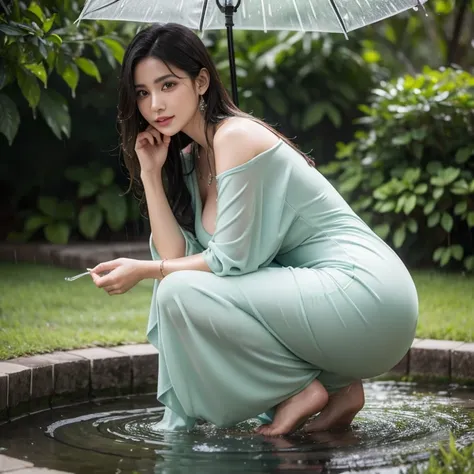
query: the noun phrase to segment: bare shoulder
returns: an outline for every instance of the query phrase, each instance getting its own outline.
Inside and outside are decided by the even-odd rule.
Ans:
[[[260,154],[276,145],[279,141],[279,137],[259,123],[244,117],[233,117],[225,121],[218,129],[215,134],[213,143],[215,155],[216,167],[216,173],[219,174],[227,170],[245,163]]]

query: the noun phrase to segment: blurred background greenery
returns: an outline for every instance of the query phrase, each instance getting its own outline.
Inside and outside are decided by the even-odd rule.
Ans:
[[[313,158],[317,166],[370,225],[411,265],[474,270],[474,70],[474,0],[430,0],[426,5],[428,15],[413,10],[351,33],[347,41],[342,35],[280,32],[235,31],[235,45],[241,107],[277,127]],[[149,229],[132,195],[124,193],[129,183],[120,161],[116,121],[118,69],[126,46],[140,25],[111,22],[83,22],[74,26],[84,1],[43,0],[35,1],[0,2],[0,133],[0,236],[1,240],[67,242],[90,240],[144,239]],[[203,37],[226,84],[230,85],[225,31],[211,31]]]

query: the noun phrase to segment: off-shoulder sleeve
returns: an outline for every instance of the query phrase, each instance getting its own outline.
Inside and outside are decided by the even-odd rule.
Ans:
[[[285,234],[283,228],[285,202],[284,189],[277,183],[269,183],[265,174],[265,167],[255,166],[234,168],[218,176],[218,195],[216,225],[216,230],[206,249],[202,255],[212,272],[219,276],[238,275],[250,273],[263,266],[269,265],[278,252]]]

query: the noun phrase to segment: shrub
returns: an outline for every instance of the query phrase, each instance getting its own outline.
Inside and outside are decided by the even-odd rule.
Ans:
[[[14,241],[27,241],[35,237],[41,229],[47,241],[57,244],[67,244],[71,237],[84,237],[91,240],[96,238],[101,229],[105,228],[113,232],[122,231],[127,222],[138,222],[140,218],[140,213],[137,199],[131,194],[125,195],[116,183],[114,170],[110,167],[105,167],[96,162],[91,162],[88,166],[67,168],[65,172],[66,179],[77,184],[76,194],[69,199],[61,199],[51,196],[38,196],[36,208],[24,212],[24,224],[21,232],[12,232],[8,235],[8,239]]]
[[[474,77],[467,72],[451,69],[433,70],[426,67],[421,75],[401,77],[389,82],[383,82],[373,92],[370,103],[359,107],[364,115],[358,122],[364,125],[365,129],[357,131],[352,142],[338,145],[337,159],[323,168],[334,179],[334,184],[362,217],[382,238],[387,239],[411,263],[424,263],[430,259],[440,266],[462,262],[467,270],[474,270],[473,237],[474,217]]]
[[[122,31],[116,32],[117,22],[84,22],[77,26],[72,22],[79,16],[81,2],[64,2],[57,0],[51,0],[44,2],[13,0],[9,6],[4,5],[5,13],[0,12],[0,95],[0,135],[4,135],[11,146],[18,131],[22,117],[32,114],[36,118],[38,109],[43,118],[57,138],[61,139],[64,135],[69,138],[71,133],[71,123],[68,100],[58,90],[54,81],[56,75],[68,86],[74,99],[81,75],[92,76],[96,81],[101,82],[101,73],[99,67],[90,57],[96,60],[105,57],[113,69],[121,62],[124,52],[124,48],[121,36]],[[25,113],[22,107],[24,98],[31,110]]]

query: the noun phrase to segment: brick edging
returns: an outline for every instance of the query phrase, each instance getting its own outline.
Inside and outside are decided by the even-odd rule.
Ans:
[[[104,348],[91,348],[37,355],[0,361],[0,423],[22,415],[75,402],[91,400],[97,397],[156,392],[158,369],[158,355],[156,349],[150,344],[138,344]]]
[[[121,257],[135,258],[149,260],[151,257],[148,241],[140,241],[138,242],[120,242],[100,243],[102,242],[79,243],[64,245],[29,243],[17,244],[19,243],[0,243],[0,261],[18,263],[16,262],[53,264],[58,266],[77,269],[93,267],[99,263]]]
[[[0,422],[22,415],[74,402],[91,400],[97,397],[156,392],[158,369],[158,353],[151,344],[137,344],[103,348],[91,348],[16,358],[0,362]],[[396,377],[407,376],[420,379],[459,383],[474,383],[474,343],[466,343],[455,341],[420,340],[416,339],[407,355],[387,375]]]

